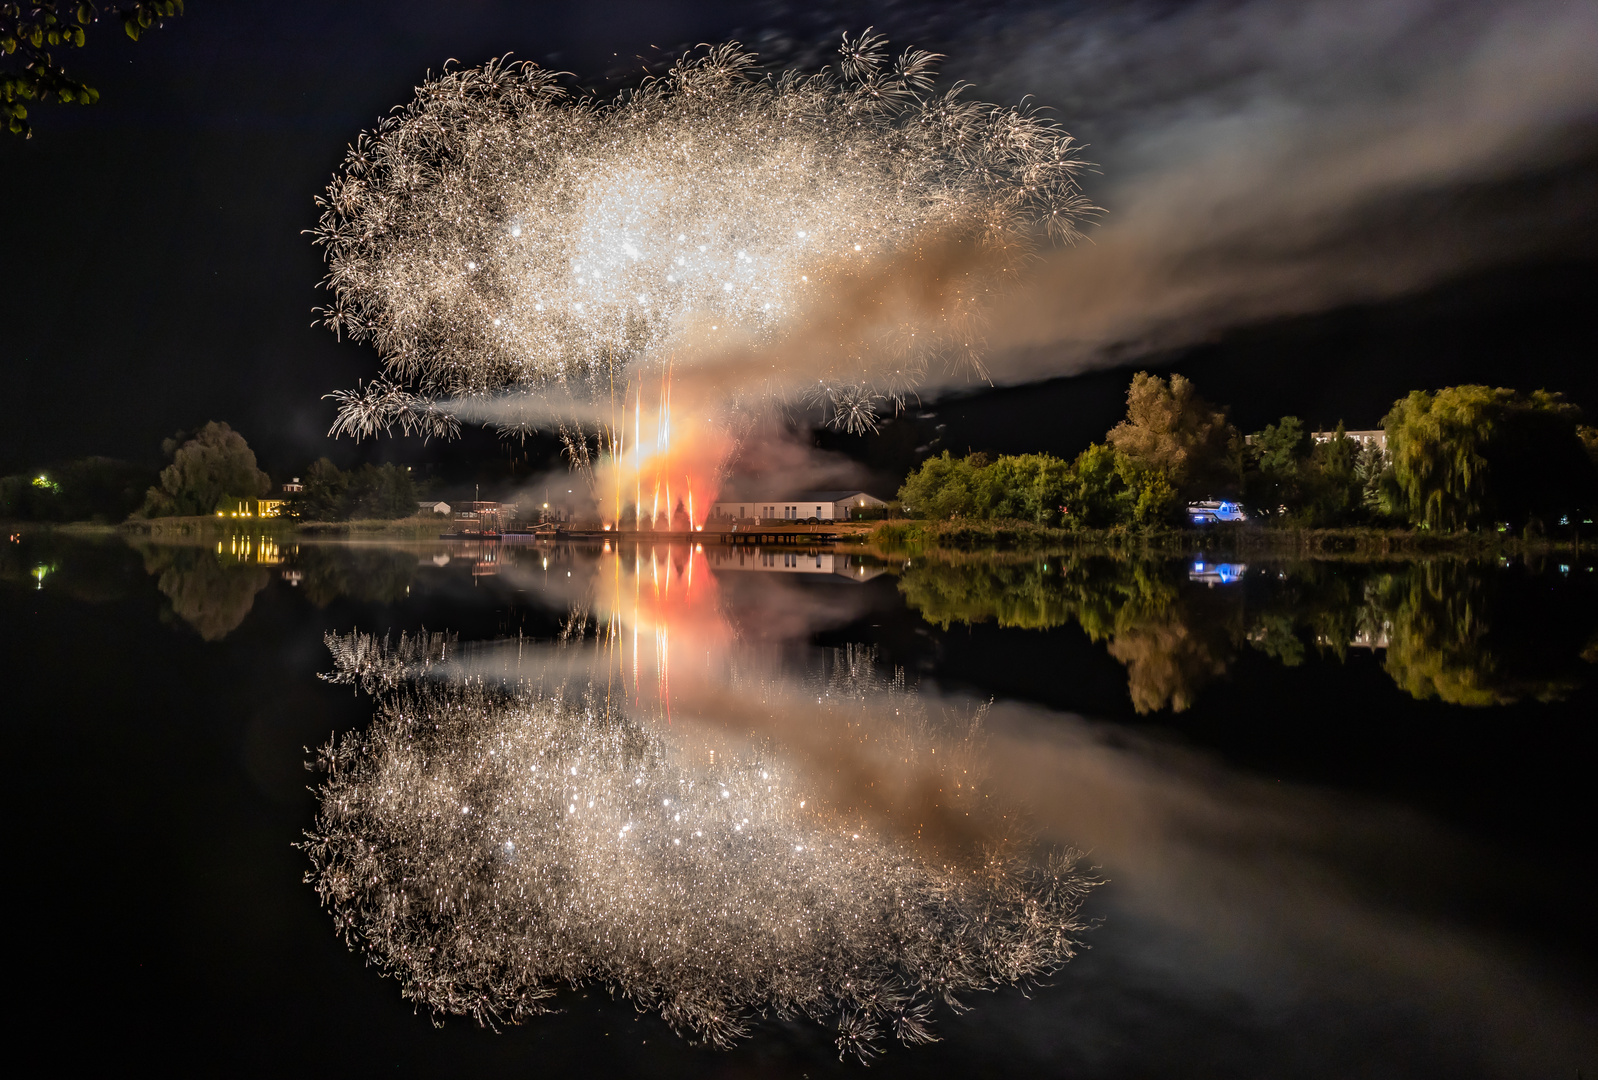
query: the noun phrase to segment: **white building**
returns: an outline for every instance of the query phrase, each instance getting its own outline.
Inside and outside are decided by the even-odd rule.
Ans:
[[[420,513],[433,513],[446,516],[450,515],[452,511],[452,507],[449,503],[441,501],[423,501],[418,504]]]
[[[1344,436],[1358,443],[1362,446],[1374,445],[1385,453],[1386,447],[1386,430],[1373,430],[1345,431]],[[1321,431],[1310,434],[1315,443],[1322,443],[1330,441],[1336,437],[1336,431]]]
[[[861,490],[838,490],[808,492],[776,498],[725,499],[712,504],[712,518],[739,520],[848,520],[861,510],[879,509],[887,505],[885,501]]]

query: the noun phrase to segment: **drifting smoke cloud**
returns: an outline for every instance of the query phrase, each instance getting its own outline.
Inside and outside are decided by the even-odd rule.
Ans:
[[[1592,191],[1598,96],[1598,8],[1586,2],[1443,3],[1432,0],[1275,0],[1243,3],[1011,6],[961,31],[962,46],[952,51],[951,74],[973,79],[997,101],[1034,93],[1086,141],[1104,173],[1090,191],[1107,212],[1087,244],[1048,252],[1024,288],[997,308],[988,370],[1001,383],[1049,377],[1202,340],[1235,325],[1402,294],[1458,274],[1517,259],[1591,253],[1595,236]]]

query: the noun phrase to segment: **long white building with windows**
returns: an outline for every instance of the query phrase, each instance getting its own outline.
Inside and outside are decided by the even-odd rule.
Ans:
[[[861,490],[834,490],[802,493],[780,497],[763,497],[744,499],[724,499],[713,504],[711,513],[713,518],[741,521],[768,520],[849,520],[861,511],[879,509],[887,505],[885,501]]]

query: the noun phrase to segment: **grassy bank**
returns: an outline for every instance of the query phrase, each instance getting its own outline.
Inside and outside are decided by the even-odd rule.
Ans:
[[[435,516],[418,516],[396,519],[366,519],[336,522],[308,522],[287,518],[225,518],[213,516],[191,516],[142,519],[131,519],[117,526],[105,526],[104,530],[156,540],[245,533],[271,535],[277,537],[337,538],[351,536],[366,538],[387,537],[409,539],[436,538],[440,532],[449,531],[452,522]],[[84,526],[55,526],[63,530],[78,530]]]
[[[1525,538],[1486,532],[1438,533],[1414,530],[1369,528],[1303,529],[1218,525],[1202,529],[1137,531],[1125,530],[1069,530],[1044,527],[1023,521],[942,521],[898,520],[879,523],[864,540],[872,549],[889,556],[938,551],[1028,551],[1090,549],[1171,554],[1199,551],[1244,555],[1399,555],[1452,554],[1470,556],[1598,549],[1598,538]]]

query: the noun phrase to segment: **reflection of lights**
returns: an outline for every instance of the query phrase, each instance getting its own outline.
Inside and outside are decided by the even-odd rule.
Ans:
[[[32,572],[32,576],[36,579],[37,589],[42,589],[43,582],[47,576],[55,570],[55,565],[46,566],[42,564],[35,567]]]
[[[1237,563],[1211,563],[1196,559],[1188,575],[1190,581],[1201,581],[1213,587],[1215,584],[1228,585],[1233,584],[1243,579],[1247,569],[1247,564]]]

